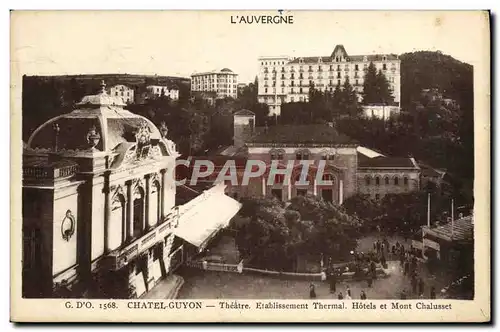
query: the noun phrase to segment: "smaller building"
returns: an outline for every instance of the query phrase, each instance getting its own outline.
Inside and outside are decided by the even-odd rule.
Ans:
[[[178,100],[179,98],[179,90],[174,87],[164,86],[154,85],[150,85],[146,87],[147,92],[146,94],[146,98],[155,98],[163,96],[170,98],[172,100]]]
[[[372,105],[365,105],[361,108],[363,108],[363,114],[366,118],[387,120],[391,118],[399,115],[400,111],[400,106],[394,105],[370,104]]]
[[[216,98],[225,98],[229,97],[233,98],[237,98],[238,92],[238,75],[228,68],[224,68],[223,70],[199,73],[191,74],[191,92],[205,92],[212,91],[216,93]]]
[[[127,87],[129,86],[119,84],[119,85],[112,86],[109,90],[110,96],[119,97],[121,97],[123,101],[127,104],[131,104],[134,103],[134,89]]]
[[[473,271],[474,259],[474,225],[473,214],[442,225],[434,226],[424,226],[422,229],[423,234],[422,238],[423,246],[423,257],[431,261],[439,261],[445,267],[447,267],[459,274],[465,275]]]
[[[401,194],[419,190],[420,186],[420,169],[413,157],[387,157],[381,156],[370,158],[363,154],[358,152],[358,167],[357,171],[358,183],[358,193],[369,196],[373,199],[378,200],[382,198],[387,194]]]

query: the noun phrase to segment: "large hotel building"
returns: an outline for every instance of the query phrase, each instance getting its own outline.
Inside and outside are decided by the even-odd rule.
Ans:
[[[224,68],[223,70],[192,74],[191,76],[191,90],[193,93],[200,92],[213,92],[216,94],[216,98],[223,98],[228,97],[237,98],[238,82],[238,75],[228,68]]]
[[[348,55],[343,45],[337,45],[331,55],[323,56],[305,57],[272,56],[259,58],[259,70],[258,79],[259,83],[258,98],[259,102],[269,105],[271,114],[280,114],[282,103],[307,101],[310,84],[314,83],[315,88],[321,91],[333,91],[337,85],[342,85],[347,77],[360,97],[362,91],[365,71],[372,61],[376,69],[382,71],[386,76],[392,90],[395,104],[400,104],[400,88],[401,84],[400,73],[400,66],[401,62],[397,54]]]

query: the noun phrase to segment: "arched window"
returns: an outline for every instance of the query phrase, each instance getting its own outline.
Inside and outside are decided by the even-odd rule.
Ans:
[[[371,183],[371,179],[368,175],[367,177],[366,175],[365,180],[366,185],[370,185]]]
[[[150,196],[149,201],[149,219],[148,221],[149,225],[153,226],[160,222],[161,217],[161,213],[160,208],[161,207],[160,200],[160,185],[158,181],[155,181],[151,186]]]
[[[335,179],[333,175],[329,173],[325,173],[327,174],[323,174],[322,179],[324,181],[331,181],[333,185],[335,183]]]
[[[111,206],[110,225],[109,229],[113,230],[108,234],[109,238],[109,249],[113,250],[119,247],[125,240],[124,235],[126,234],[125,227],[126,223],[125,208],[125,198],[122,194],[118,194],[113,197]]]
[[[404,177],[403,182],[404,180],[404,185],[408,185],[408,178],[406,177]]]
[[[389,185],[389,178],[387,177],[385,177],[384,181],[385,179],[385,185]]]
[[[144,210],[144,200],[145,196],[144,191],[142,187],[136,187],[133,197],[133,231],[134,239],[138,237],[143,234]]]
[[[275,174],[274,179],[274,183],[277,184],[283,184],[285,175],[283,174]]]
[[[377,176],[375,179],[375,183],[377,186],[380,185],[380,178]]]
[[[394,179],[394,185],[399,185],[399,179],[400,178],[396,177]]]
[[[284,158],[285,151],[280,149],[280,150],[277,151],[277,159],[279,160],[283,160]]]

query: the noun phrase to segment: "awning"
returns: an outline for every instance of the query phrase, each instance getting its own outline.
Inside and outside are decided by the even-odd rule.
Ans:
[[[173,232],[179,237],[201,249],[202,249],[208,240],[219,230],[227,226],[232,217],[234,217],[241,207],[240,203],[226,195],[222,191],[210,189],[183,206],[180,206],[181,213],[179,219],[179,225]]]

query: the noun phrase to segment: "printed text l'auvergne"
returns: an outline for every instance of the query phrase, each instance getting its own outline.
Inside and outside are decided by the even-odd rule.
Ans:
[[[292,15],[246,15],[238,16],[240,15],[233,16],[233,14],[230,18],[231,24],[292,24],[294,23]]]

